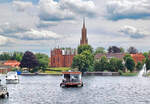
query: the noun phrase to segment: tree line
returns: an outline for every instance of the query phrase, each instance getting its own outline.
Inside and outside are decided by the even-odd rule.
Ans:
[[[147,71],[149,68],[150,70],[150,65],[149,52],[146,52],[142,54],[146,57],[145,58],[142,62],[139,62],[135,63],[133,59],[130,55],[130,54],[134,54],[138,53],[138,50],[136,48],[132,47],[131,47],[128,49],[126,54],[122,60],[120,59],[115,58],[107,59],[106,56],[102,56],[99,60],[94,59],[94,56],[98,53],[106,53],[105,49],[102,47],[98,47],[94,52],[93,49],[90,45],[81,45],[79,46],[78,47],[78,55],[74,56],[73,62],[72,64],[72,68],[78,68],[80,72],[81,70],[82,72],[91,71],[109,71],[113,72],[124,71],[125,73],[126,69],[131,72],[135,71],[136,68],[136,72],[137,71],[141,70],[144,64],[146,64]],[[108,53],[125,53],[124,49],[120,47],[112,46],[108,48]]]
[[[48,55],[40,53],[37,53],[35,54],[29,51],[24,52],[26,53],[21,52],[17,52],[11,53],[5,52],[0,54],[0,60],[16,60],[20,62],[20,67],[23,68],[28,68],[29,70],[30,71],[35,72],[39,70],[45,71],[48,67],[49,63],[49,59]]]

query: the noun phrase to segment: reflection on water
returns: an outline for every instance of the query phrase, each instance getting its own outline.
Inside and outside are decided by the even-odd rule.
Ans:
[[[150,104],[150,78],[127,77],[105,77],[95,76],[83,77],[84,87],[80,88],[61,88],[59,85],[61,81],[62,76],[19,76],[20,78],[20,83],[18,84],[9,84],[7,85],[10,96],[8,99],[0,99],[0,104]],[[5,81],[2,82],[5,83]]]

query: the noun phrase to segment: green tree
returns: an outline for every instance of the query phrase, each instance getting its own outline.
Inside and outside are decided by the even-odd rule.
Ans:
[[[144,58],[148,58],[149,57],[149,53],[148,52],[144,52],[143,55],[146,57]]]
[[[49,63],[49,59],[48,55],[39,53],[35,54],[35,55],[38,61],[39,65],[39,69],[43,69],[41,70],[43,71],[47,70],[45,69],[48,68]]]
[[[118,59],[116,58],[111,58],[109,62],[109,71],[116,72],[118,71],[117,67],[118,69],[117,64]]]
[[[138,62],[136,66],[136,68],[138,71],[142,69],[143,65],[141,62]]]
[[[106,56],[102,56],[100,60],[96,61],[95,60],[94,66],[94,70],[97,71],[101,71],[108,70],[108,66],[109,64],[107,59]]]
[[[125,53],[125,52],[124,48],[120,47],[120,49],[121,53]]]
[[[125,68],[124,63],[123,65],[123,60],[117,59],[117,70],[122,70],[122,72]]]
[[[91,52],[92,54],[93,52],[93,48],[89,45],[81,45],[79,46],[78,47],[78,54],[80,54],[85,51],[87,50]]]
[[[23,54],[22,52],[14,52],[11,58],[11,60],[16,60],[20,62],[22,60]]]
[[[131,57],[127,57],[125,63],[126,68],[129,70],[130,70],[131,73],[133,71],[135,67],[135,63],[133,59]]]
[[[92,69],[89,69],[93,67],[93,63],[94,59],[93,54],[88,50],[84,51],[82,53],[75,56],[74,57],[73,59],[72,68],[77,68],[80,70],[78,71],[84,72],[89,71]]]
[[[0,54],[0,60],[10,60],[11,58],[11,54],[7,52],[3,52],[5,53]]]
[[[21,61],[20,67],[23,68],[24,67],[29,69],[30,72],[31,70],[32,69],[38,67],[38,60],[37,60],[35,55],[31,52],[30,51],[26,51],[23,56],[23,57]]]
[[[150,70],[150,59],[148,58],[147,57],[145,64],[146,62],[146,69],[149,70]]]
[[[128,57],[131,58],[132,58],[130,54],[126,54],[123,58],[125,62]]]
[[[106,53],[105,48],[101,47],[96,48],[96,51],[94,52],[95,56],[97,53]]]

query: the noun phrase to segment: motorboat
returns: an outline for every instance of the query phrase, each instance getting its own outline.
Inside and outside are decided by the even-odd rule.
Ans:
[[[60,84],[61,87],[74,87],[72,86],[82,87],[83,85],[82,79],[81,76],[82,78],[82,73],[80,72],[62,72],[62,74],[63,78],[61,83]]]
[[[9,94],[7,90],[7,87],[1,84],[1,79],[0,82],[0,96],[1,98],[5,98],[5,96],[9,97]]]
[[[6,76],[6,83],[9,84],[15,84],[19,83],[19,79],[17,73],[18,72],[14,72],[10,71],[12,72],[8,72]]]

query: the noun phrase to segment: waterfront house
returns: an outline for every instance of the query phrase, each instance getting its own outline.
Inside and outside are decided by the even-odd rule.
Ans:
[[[4,62],[4,65],[14,67],[18,68],[20,64],[21,63],[15,60],[8,60]]]
[[[106,56],[107,59],[115,58],[123,60],[123,57],[126,55],[123,53],[110,53],[102,54],[104,53],[99,53],[95,55],[95,59],[98,60],[100,60],[102,56]]]

